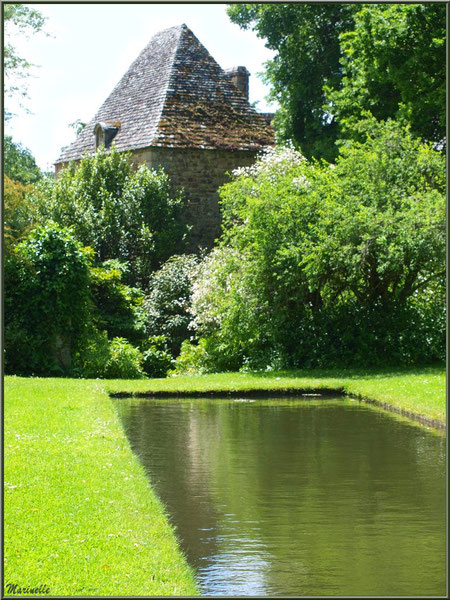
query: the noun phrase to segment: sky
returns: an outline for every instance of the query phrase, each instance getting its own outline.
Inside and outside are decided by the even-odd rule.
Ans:
[[[12,40],[18,54],[38,66],[32,69],[33,76],[27,79],[28,99],[24,101],[31,114],[11,104],[12,110],[18,114],[5,125],[5,133],[30,150],[43,171],[52,170],[62,148],[74,140],[76,132],[68,125],[79,119],[85,123],[90,120],[152,36],[163,29],[184,23],[189,27],[223,69],[243,64],[250,72],[250,102],[258,101],[257,110],[262,111],[276,110],[276,106],[265,101],[269,89],[257,75],[264,70],[264,62],[273,57],[273,52],[264,47],[264,42],[251,31],[243,31],[226,16],[226,4],[186,3],[168,3],[162,4],[100,3],[72,4],[28,4],[48,18],[44,29],[50,36],[39,33],[26,38],[17,33]]]

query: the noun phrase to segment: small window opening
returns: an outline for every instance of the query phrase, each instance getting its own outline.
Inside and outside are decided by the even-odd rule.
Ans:
[[[95,125],[94,131],[96,142],[96,149],[103,145],[107,149],[110,147],[113,140],[117,134],[120,128],[120,122],[116,121],[109,122],[100,122]]]

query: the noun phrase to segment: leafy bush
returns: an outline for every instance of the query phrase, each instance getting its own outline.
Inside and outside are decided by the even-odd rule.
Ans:
[[[143,368],[146,374],[151,377],[165,377],[173,365],[173,357],[168,349],[166,336],[153,336],[148,339],[144,345],[143,358]]]
[[[18,143],[14,143],[11,136],[6,135],[3,140],[4,158],[4,172],[6,177],[15,182],[19,182],[24,185],[33,184],[42,178],[42,173],[37,165],[33,156],[29,150]]]
[[[27,235],[35,223],[37,218],[35,209],[31,202],[26,198],[32,189],[30,185],[25,185],[17,181],[14,181],[5,175],[4,180],[3,196],[4,200],[4,229],[5,251],[10,252],[11,248]]]
[[[253,167],[237,170],[234,181],[221,188],[224,223],[224,233],[220,247],[208,256],[199,269],[192,296],[193,324],[198,339],[206,337],[209,357],[215,360],[216,369],[233,369],[244,366],[281,366],[407,364],[431,362],[442,359],[444,350],[445,197],[444,158],[430,146],[415,139],[397,123],[380,124],[371,120],[359,125],[366,141],[349,143],[341,148],[341,154],[335,165],[307,161],[291,148],[270,150]]]
[[[153,171],[142,165],[136,170],[131,163],[129,154],[100,148],[95,155],[84,157],[79,164],[71,163],[54,180],[44,179],[37,187],[33,200],[39,207],[42,219],[50,218],[62,226],[73,226],[74,234],[79,241],[94,249],[97,264],[113,258],[131,264],[124,281],[131,285],[145,285],[151,272],[158,267],[172,255],[181,249],[186,228],[181,217],[184,202],[180,194],[173,192],[167,175],[162,171]]]
[[[87,378],[124,378],[131,379],[142,378],[145,374],[142,368],[143,360],[142,353],[125,339],[117,337],[109,340],[106,331],[98,331],[95,326],[90,326],[87,330],[78,352],[75,357],[72,375]]]
[[[244,363],[248,363],[250,355],[268,352],[271,345],[267,337],[267,328],[261,327],[262,319],[266,306],[259,292],[258,274],[256,269],[251,268],[246,256],[232,247],[223,246],[213,250],[200,264],[193,284],[192,301],[192,320],[190,325],[198,338],[205,338],[204,349],[208,356],[202,368],[214,370],[238,370]]]
[[[201,374],[215,371],[214,359],[210,356],[206,347],[207,343],[206,339],[200,339],[198,344],[192,344],[189,340],[185,340],[182,342],[180,354],[176,359],[174,365],[174,369],[168,374],[179,375]]]
[[[144,374],[142,367],[143,358],[141,352],[130,344],[123,338],[115,338],[110,342],[109,349],[109,357],[104,366],[103,377],[108,378],[116,378],[133,379],[142,378]]]
[[[341,86],[325,86],[328,106],[323,108],[330,110],[347,136],[354,135],[353,125],[359,121],[364,111],[369,111],[378,119],[394,118],[404,120],[409,123],[414,134],[434,142],[445,142],[446,129],[445,92],[446,81],[444,56],[446,52],[445,11],[439,4],[409,4],[380,3],[369,5],[360,4],[354,15],[354,26],[340,37],[341,56],[340,63]]]
[[[133,288],[122,283],[123,276],[127,273],[128,269],[127,265],[116,260],[104,261],[101,267],[91,268],[91,290],[94,306],[93,321],[98,330],[106,330],[110,339],[116,337],[123,337],[135,344],[139,344],[145,337],[144,325],[145,314],[142,307],[144,296],[143,292],[138,288]]]
[[[92,324],[86,328],[85,334],[80,342],[78,351],[75,356],[72,373],[73,375],[86,378],[103,378],[105,375],[105,369],[107,364],[110,359],[110,343],[106,331],[100,331]]]
[[[163,336],[167,338],[170,350],[173,355],[177,355],[180,350],[181,344],[191,333],[188,328],[192,316],[189,309],[192,291],[192,283],[198,263],[198,258],[192,255],[181,255],[171,257],[160,270],[151,275],[149,286],[149,291],[144,303],[144,309],[146,317],[146,331],[149,336]]]
[[[5,366],[7,371],[19,374],[40,374],[61,373],[70,370],[72,355],[78,346],[90,317],[90,303],[89,280],[90,252],[75,240],[70,230],[61,228],[51,222],[44,226],[36,228],[21,242],[14,249],[5,262],[5,341],[6,353]]]

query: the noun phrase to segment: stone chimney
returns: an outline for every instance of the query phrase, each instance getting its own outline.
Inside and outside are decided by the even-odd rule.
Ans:
[[[244,65],[231,68],[227,69],[226,68],[225,72],[229,79],[244,95],[247,100],[249,99],[249,78],[250,74]]]
[[[274,120],[275,114],[274,112],[261,112],[260,115],[263,116],[268,125],[271,125],[272,127],[272,121]]]

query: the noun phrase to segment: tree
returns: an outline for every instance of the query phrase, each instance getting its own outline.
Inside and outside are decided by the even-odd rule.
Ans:
[[[81,133],[86,126],[87,124],[80,119],[78,118],[73,122],[69,124],[69,127],[73,129],[75,132],[77,136]]]
[[[308,162],[296,151],[277,149],[268,153],[255,166],[241,170],[235,180],[221,188],[224,218],[224,233],[221,246],[207,261],[194,285],[193,307],[197,336],[206,338],[205,348],[222,368],[235,368],[249,363],[252,367],[281,366],[398,364],[442,360],[445,344],[444,278],[445,274],[445,168],[443,156],[429,145],[421,142],[394,121],[380,124],[373,118],[365,123],[365,141],[348,141],[335,164]]]
[[[338,131],[333,114],[324,109],[326,99],[324,85],[339,89],[341,78],[340,60],[342,56],[339,38],[340,33],[350,30],[353,25],[353,15],[357,9],[357,5],[341,3],[323,3],[309,4],[304,2],[288,4],[234,4],[228,7],[227,12],[232,21],[244,29],[251,27],[259,37],[266,39],[266,47],[276,51],[275,57],[266,63],[265,81],[272,86],[270,98],[279,102],[281,108],[276,117],[275,125],[281,141],[293,140],[308,159],[313,156],[333,160],[338,152],[334,146]]]
[[[4,233],[5,249],[7,253],[25,236],[27,235],[35,223],[37,219],[35,208],[27,199],[31,191],[31,186],[27,186],[17,181],[13,181],[5,175],[4,178],[3,195],[4,199]]]
[[[71,226],[76,237],[84,245],[94,248],[97,264],[112,259],[128,263],[129,268],[124,277],[124,283],[145,286],[152,272],[173,254],[181,249],[186,228],[181,213],[184,203],[181,194],[173,191],[167,176],[163,171],[151,171],[144,164],[135,170],[127,153],[118,152],[113,148],[110,152],[101,147],[95,155],[83,157],[79,164],[72,163],[53,180],[43,179],[37,187],[33,199],[43,220],[51,219],[63,226]]]
[[[349,292],[364,306],[403,304],[416,293],[444,277],[444,228],[445,216],[444,195],[445,189],[444,158],[429,145],[421,142],[395,121],[380,124],[373,118],[367,121],[362,142],[354,141],[343,146],[335,166],[321,171],[324,178],[317,187],[324,195],[319,211],[317,222],[311,231],[309,240],[304,247],[305,255],[302,261],[310,289],[318,289],[323,302],[335,302]]]
[[[281,107],[275,122],[281,140],[292,139],[305,156],[334,160],[338,152],[335,142],[338,138],[356,135],[355,123],[370,112],[379,119],[401,118],[410,125],[412,133],[429,141],[442,142],[445,124],[445,5],[433,3],[415,4],[378,4],[370,5],[337,3],[293,4],[233,4],[228,9],[229,18],[243,28],[252,28],[277,55],[266,64],[265,80],[272,85],[271,97],[279,102]]]
[[[146,329],[148,336],[164,336],[168,341],[169,348],[174,357],[179,353],[182,342],[190,335],[189,326],[192,316],[189,310],[192,291],[192,283],[198,263],[198,258],[193,255],[181,255],[171,257],[161,268],[152,275],[149,284],[149,290],[143,306],[146,316]]]
[[[26,96],[26,88],[23,82],[30,74],[30,70],[34,65],[24,58],[18,55],[13,43],[14,36],[18,34],[25,35],[35,34],[42,31],[46,20],[39,11],[23,4],[5,3],[3,7],[4,31],[5,36],[4,55],[5,93],[6,98],[11,98],[17,95]],[[12,114],[9,110],[5,110],[5,119],[11,118]]]
[[[125,338],[133,344],[140,344],[145,337],[145,328],[144,324],[145,318],[142,306],[144,294],[140,289],[127,286],[122,282],[123,274],[128,270],[125,265],[116,260],[108,260],[100,266],[91,268],[90,277],[90,284],[93,303],[93,321],[98,330],[107,332],[108,338]]]
[[[343,85],[338,90],[327,84],[328,100],[328,110],[333,112],[347,136],[358,134],[354,127],[363,118],[365,113],[370,113],[378,119],[399,118],[410,125],[413,134],[429,141],[442,143],[445,136],[446,118],[445,108],[446,96],[446,21],[445,4],[381,4],[364,6],[354,15],[355,23],[354,29],[341,35]]]
[[[31,231],[27,237],[18,244],[5,260],[5,332],[6,368],[8,372],[23,374],[51,374],[62,373],[70,368],[73,355],[81,341],[85,329],[90,319],[89,266],[91,257],[89,250],[82,248],[68,229],[62,229],[52,222]]]
[[[42,172],[36,164],[35,159],[30,151],[19,144],[12,141],[12,136],[5,136],[3,145],[4,149],[4,173],[12,180],[17,181],[25,185],[31,184],[37,182],[42,176]]]

